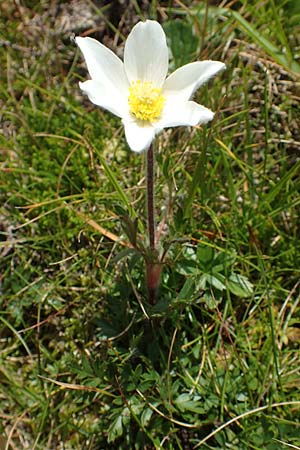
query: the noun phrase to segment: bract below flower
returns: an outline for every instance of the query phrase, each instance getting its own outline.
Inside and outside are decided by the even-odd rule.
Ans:
[[[124,125],[126,138],[129,146],[133,151],[138,152],[148,149],[156,134],[166,127],[187,126],[192,126],[212,120],[214,113],[209,109],[190,100],[195,91],[204,83],[226,66],[222,62],[210,60],[190,63],[176,70],[168,78],[168,51],[165,34],[160,24],[155,21],[148,20],[144,22],[140,22],[134,26],[127,39],[125,45],[123,62],[110,50],[95,39],[87,37],[76,37],[76,41],[84,56],[91,79],[79,84],[82,91],[86,93],[92,102],[120,117]]]

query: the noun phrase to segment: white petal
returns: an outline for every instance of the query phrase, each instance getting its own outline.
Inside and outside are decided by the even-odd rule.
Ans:
[[[160,24],[155,21],[148,20],[145,22],[140,22],[134,26],[127,39],[124,51],[124,65],[127,76],[130,82],[138,80],[145,81],[152,81],[157,87],[161,87],[166,77],[168,69],[168,51],[165,34]]]
[[[125,129],[125,134],[127,142],[130,148],[135,152],[141,152],[148,149],[150,147],[151,143],[155,136],[155,129],[151,126],[145,125],[143,126],[134,121],[123,121]]]
[[[76,42],[83,54],[88,68],[89,73],[92,79],[100,83],[107,88],[108,93],[113,86],[116,92],[117,91],[124,95],[127,95],[129,84],[124,69],[124,64],[114,53],[95,39],[87,37],[76,37]]]
[[[199,62],[194,62],[181,67],[171,74],[166,80],[163,87],[163,93],[168,96],[175,96],[178,101],[189,100],[194,92],[204,83],[221,70],[225,69],[225,64],[218,61],[201,61]]]
[[[158,127],[159,129],[167,127],[186,126],[194,126],[201,123],[206,123],[212,120],[214,116],[213,112],[207,108],[192,101],[178,103],[170,102],[165,106],[162,117],[159,121],[155,123],[155,127]]]
[[[101,107],[106,109],[117,116],[123,118],[128,115],[128,104],[127,97],[123,95],[113,86],[111,88],[108,93],[107,87],[99,82],[92,80],[88,80],[82,83],[79,83],[80,88],[84,93],[88,95],[90,101],[95,104]]]

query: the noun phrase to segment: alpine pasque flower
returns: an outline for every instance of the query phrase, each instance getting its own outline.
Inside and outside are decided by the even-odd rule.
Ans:
[[[95,39],[87,37],[76,37],[76,41],[84,56],[91,79],[79,84],[83,92],[87,94],[91,102],[103,108],[108,110],[122,119],[128,144],[133,151],[138,152],[148,149],[156,134],[166,127],[187,126],[192,126],[212,120],[214,115],[211,110],[190,100],[195,91],[205,82],[226,66],[222,62],[209,60],[187,64],[174,71],[171,75],[167,77],[168,67],[168,51],[165,34],[160,24],[156,21],[149,20],[135,24],[125,43],[124,63],[110,50]]]

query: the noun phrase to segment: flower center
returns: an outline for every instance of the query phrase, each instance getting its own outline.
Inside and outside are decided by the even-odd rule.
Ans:
[[[162,95],[162,90],[154,86],[152,82],[141,82],[141,80],[136,80],[138,81],[133,82],[129,88],[129,93],[128,100],[130,111],[136,118],[145,121],[152,122],[159,118],[161,114],[164,104],[165,99]]]

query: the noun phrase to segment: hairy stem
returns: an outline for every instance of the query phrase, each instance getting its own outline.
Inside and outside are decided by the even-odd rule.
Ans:
[[[153,145],[151,145],[147,153],[147,212],[148,226],[149,244],[151,250],[155,250],[155,244],[156,246],[155,237],[155,222],[154,199],[154,152]]]
[[[147,172],[146,176],[147,180],[147,215],[148,225],[149,247],[149,254],[146,260],[146,278],[148,293],[148,300],[151,305],[155,305],[157,291],[160,281],[161,264],[159,263],[156,248],[156,241],[155,230],[156,226],[155,221],[154,192],[154,148],[152,144],[147,153]]]

